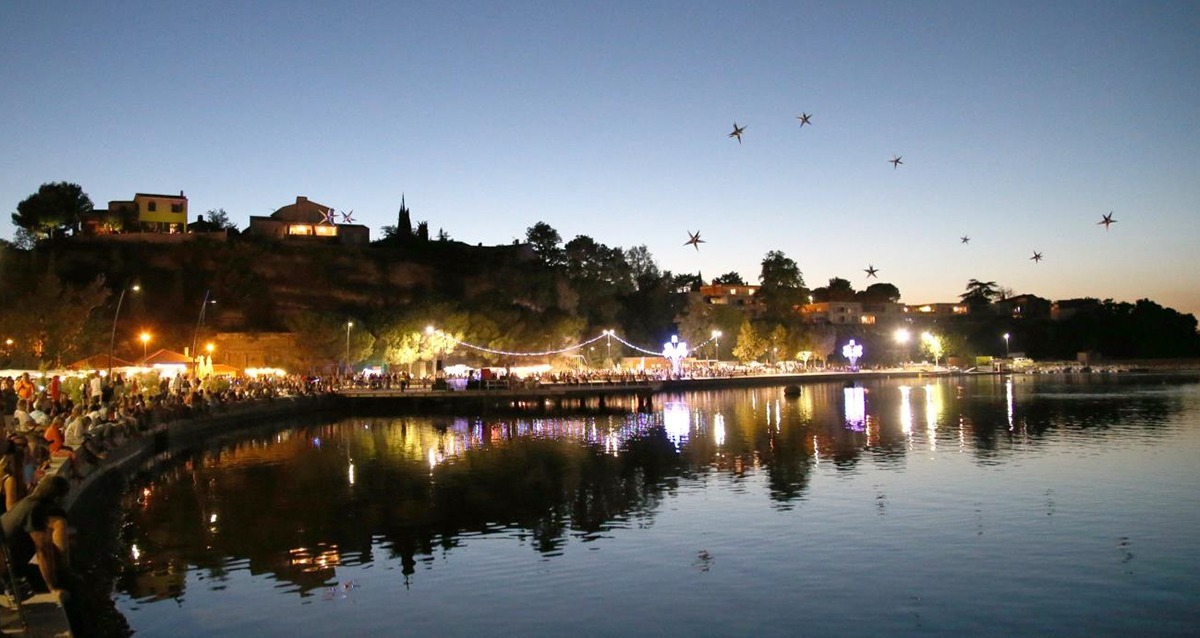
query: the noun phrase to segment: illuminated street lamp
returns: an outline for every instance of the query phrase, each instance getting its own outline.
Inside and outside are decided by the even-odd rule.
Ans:
[[[852,339],[843,347],[842,352],[843,356],[849,360],[851,369],[856,371],[857,367],[856,362],[863,355],[863,347],[861,344],[857,344],[855,340]]]
[[[722,335],[722,331],[718,330],[713,330],[711,334],[714,341],[715,349],[715,354],[714,358],[718,363],[720,359],[719,352],[719,340]]]
[[[346,325],[346,334],[345,359],[345,364],[348,372],[352,371],[349,359],[350,337],[351,329],[353,325],[353,321],[348,321]]]
[[[908,349],[907,345],[911,339],[911,332],[906,328],[897,328],[894,333],[894,339],[898,345],[899,344],[902,351],[906,357],[908,353]]]
[[[139,335],[139,339],[142,343],[143,347],[143,365],[147,357],[147,345],[151,338],[150,333],[144,331]]]
[[[1010,337],[1010,333],[1004,333],[1002,336],[1004,340],[1005,344],[1006,352],[1005,359],[1009,358],[1010,354],[1009,345]]]
[[[670,342],[664,343],[663,356],[671,363],[673,375],[679,376],[682,372],[682,360],[687,357],[689,353],[687,343],[680,341],[677,335],[673,335]]]
[[[613,367],[611,355],[611,338],[613,334],[613,330],[609,329],[602,331],[606,338],[606,366]]]
[[[136,284],[129,287],[122,287],[122,288],[114,314],[112,329],[110,339],[110,346],[108,360],[107,376],[111,379],[112,364],[115,340],[116,327],[123,301],[128,290],[132,290],[136,292],[140,290],[140,286]]]
[[[193,367],[195,364],[195,360],[198,355],[196,346],[198,331],[204,320],[207,306],[217,302],[210,299],[210,290],[206,289],[204,297],[199,311],[196,325],[194,329],[190,355],[193,360]]]

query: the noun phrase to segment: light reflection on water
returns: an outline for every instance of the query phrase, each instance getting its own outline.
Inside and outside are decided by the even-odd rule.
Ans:
[[[128,496],[122,567],[116,577],[116,605],[138,633],[175,635],[377,633],[388,635],[509,633],[615,635],[953,635],[1189,633],[1200,609],[1200,549],[1193,533],[1200,523],[1194,488],[1200,478],[1200,392],[1194,378],[984,378],[805,386],[799,398],[783,398],[782,388],[659,396],[657,413],[556,418],[413,417],[348,419],[200,454]]]

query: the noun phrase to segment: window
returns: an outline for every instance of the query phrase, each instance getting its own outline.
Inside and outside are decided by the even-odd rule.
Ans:
[[[183,213],[183,203],[171,203],[171,213]]]
[[[157,205],[157,202],[152,200],[147,203],[147,208],[148,212],[156,212],[157,208],[156,203]]]

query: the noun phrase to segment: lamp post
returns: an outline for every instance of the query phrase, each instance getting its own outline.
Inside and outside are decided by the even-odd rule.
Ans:
[[[143,331],[139,336],[140,341],[142,342],[143,348],[143,365],[147,357],[147,345],[151,338],[150,333]]]
[[[1005,344],[1005,353],[1006,351],[1005,357],[1007,360],[1010,356],[1010,352],[1009,348],[1010,334],[1005,332],[1002,336],[1004,340]]]
[[[715,351],[714,358],[719,364],[719,340],[723,333],[719,330],[713,330],[711,334],[714,341]]]
[[[899,345],[903,355],[907,355],[907,345],[911,338],[911,334],[909,330],[905,328],[898,328],[894,333],[894,339]]]
[[[115,344],[115,334],[120,311],[127,291],[131,289],[136,292],[140,290],[140,286],[136,284],[130,287],[123,286],[118,301],[114,314],[113,322],[110,340],[110,347],[108,355],[108,361],[107,376],[111,378],[112,363]]]
[[[198,331],[204,320],[207,306],[211,303],[216,303],[216,300],[210,300],[210,290],[206,289],[203,301],[199,311],[196,325],[194,330],[190,353],[193,363],[193,371],[195,368],[195,364],[197,356],[197,351],[196,346]]]
[[[611,337],[613,333],[612,329],[607,329],[602,332],[606,338],[606,365],[612,368],[611,349]]]
[[[848,359],[850,363],[850,369],[853,371],[857,371],[857,360],[863,355],[863,346],[859,344],[852,338],[847,344],[843,346],[842,352],[844,357]]]
[[[348,321],[346,327],[345,364],[348,372],[352,371],[349,358],[350,338],[351,329],[353,325],[353,321]]]

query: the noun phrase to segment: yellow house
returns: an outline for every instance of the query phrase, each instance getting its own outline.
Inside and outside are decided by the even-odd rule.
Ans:
[[[178,196],[168,195],[139,193],[134,196],[134,203],[137,214],[138,228],[144,232],[157,232],[180,233],[185,232],[188,219],[188,201],[181,190]]]

